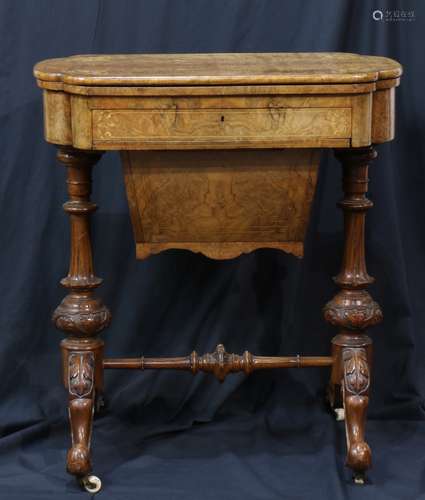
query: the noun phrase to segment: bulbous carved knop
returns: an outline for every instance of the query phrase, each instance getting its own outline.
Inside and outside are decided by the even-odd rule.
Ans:
[[[383,318],[382,312],[379,306],[371,297],[367,291],[363,290],[341,290],[324,308],[324,316],[327,322],[338,327],[353,330],[362,330],[381,322]]]
[[[199,371],[213,373],[220,382],[223,382],[228,374],[234,372],[243,371],[247,374],[249,374],[254,370],[252,356],[248,351],[244,351],[243,356],[231,353],[227,353],[223,344],[218,344],[214,352],[205,354],[200,357],[194,350],[191,355],[191,371],[195,374]]]
[[[69,294],[55,310],[52,319],[56,327],[61,330],[72,333],[77,336],[94,336],[109,325],[111,318],[111,314],[105,305],[97,298],[92,295],[86,296],[81,296]]]

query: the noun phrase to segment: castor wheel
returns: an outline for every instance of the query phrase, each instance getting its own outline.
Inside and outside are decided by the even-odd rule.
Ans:
[[[102,484],[100,478],[94,475],[87,475],[80,479],[80,483],[83,488],[88,492],[92,494],[96,494],[97,493],[101,490]]]
[[[365,474],[366,473],[355,473],[353,476],[353,480],[354,484],[363,485],[365,484],[365,479],[366,481]]]
[[[345,412],[344,408],[335,408],[334,410],[334,414],[336,421],[344,421],[345,419]]]

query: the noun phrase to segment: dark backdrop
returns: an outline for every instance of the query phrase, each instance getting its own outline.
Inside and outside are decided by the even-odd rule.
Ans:
[[[98,1],[76,0],[0,1],[0,181],[1,185],[0,336],[0,498],[84,498],[63,468],[69,439],[65,395],[60,383],[58,345],[62,335],[51,326],[50,315],[65,293],[57,281],[67,273],[69,236],[67,220],[60,207],[66,198],[63,168],[55,162],[55,148],[43,141],[41,93],[32,76],[32,67],[38,60],[83,53],[270,51],[345,51],[394,57],[403,64],[405,73],[397,93],[397,134],[394,142],[379,147],[379,156],[371,170],[370,196],[376,206],[368,215],[367,242],[369,272],[378,279],[370,291],[383,307],[385,321],[370,332],[376,346],[368,437],[375,456],[369,484],[362,488],[352,486],[343,465],[345,449],[343,426],[327,414],[323,400],[328,369],[291,370],[230,376],[222,386],[210,376],[170,372],[107,373],[106,384],[109,409],[94,425],[94,470],[103,478],[105,499],[178,499],[425,498],[425,428],[423,411],[425,334],[425,235],[424,212],[425,101],[423,96],[425,7],[422,1],[398,2],[374,1],[204,0]],[[92,220],[96,271],[106,281],[99,291],[114,315],[112,325],[103,335],[109,356],[186,355],[194,348],[203,354],[222,341],[230,353],[247,349],[258,354],[327,354],[334,330],[322,320],[321,307],[336,292],[330,277],[338,271],[342,246],[341,217],[334,205],[340,196],[340,167],[330,155],[324,155],[320,176],[303,262],[273,250],[263,250],[229,261],[214,261],[188,252],[172,251],[137,262],[118,155],[106,154],[95,170],[93,199],[100,205]],[[384,22],[372,20],[372,10],[414,10],[413,21]]]

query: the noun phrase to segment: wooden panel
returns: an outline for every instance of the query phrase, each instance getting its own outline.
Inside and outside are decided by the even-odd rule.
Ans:
[[[255,151],[212,151],[151,152],[123,152],[127,192],[136,241],[138,245],[137,256],[141,258],[168,248],[187,248],[215,258],[228,258],[256,248],[267,247],[279,248],[300,255],[317,177],[317,168],[320,150],[277,150]]]
[[[232,109],[210,110],[93,110],[93,143],[101,143],[117,141],[136,142],[142,141],[149,145],[150,141],[157,143],[163,141],[190,141],[195,148],[197,141],[222,142],[224,138],[230,142],[249,139],[254,142],[264,139],[309,138],[349,138],[351,134],[351,108],[332,108],[328,109],[314,108],[271,108],[267,109]]]
[[[70,107],[70,96],[62,92],[49,91],[45,90],[43,94],[44,122],[44,132],[46,141],[62,145],[68,145],[72,144],[71,114]]]
[[[395,128],[395,88],[390,88],[376,91],[373,95],[372,122],[372,139],[373,143],[377,144],[389,141],[394,138]]]
[[[372,94],[361,94],[352,97],[353,108],[352,109],[352,136],[351,145],[354,147],[366,146],[371,144],[371,131],[372,109]]]
[[[84,149],[92,149],[92,113],[88,106],[88,99],[82,96],[76,95],[71,96],[72,128],[73,145],[77,148]]]

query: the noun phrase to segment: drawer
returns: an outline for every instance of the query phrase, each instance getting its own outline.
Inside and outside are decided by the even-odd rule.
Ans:
[[[111,142],[136,143],[143,144],[147,147],[157,144],[168,144],[169,149],[184,142],[195,148],[199,144],[231,144],[248,143],[254,145],[261,142],[278,145],[286,140],[343,139],[351,138],[351,107],[315,108],[289,108],[266,107],[268,108],[217,109],[92,109],[93,145]]]

